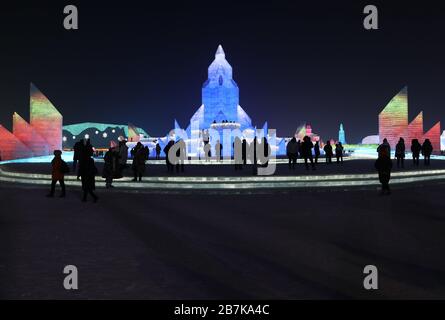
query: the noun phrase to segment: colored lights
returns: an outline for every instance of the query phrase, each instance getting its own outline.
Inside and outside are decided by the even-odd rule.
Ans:
[[[338,135],[338,141],[344,145],[346,144],[345,133],[344,129],[343,124],[340,124],[340,127]]]
[[[30,88],[30,123],[35,129],[48,143],[50,152],[62,149],[62,133],[63,117],[48,99],[36,86],[31,83]]]
[[[407,87],[404,87],[386,106],[379,115],[379,136],[380,144],[386,137],[393,150],[401,137],[405,139],[405,144],[408,150],[412,139],[418,139],[421,144],[426,139],[430,139],[431,142],[435,151],[440,151],[440,122],[437,122],[428,132],[424,134],[423,123],[423,114],[421,111],[412,122],[408,124],[408,92]]]
[[[62,117],[51,103],[33,84],[31,84],[30,93],[30,123],[26,122],[21,116],[16,113],[13,114],[13,134],[1,126],[0,141],[0,150],[2,159],[5,160],[30,157],[35,156],[42,156],[50,154],[57,149],[61,149],[62,145]]]

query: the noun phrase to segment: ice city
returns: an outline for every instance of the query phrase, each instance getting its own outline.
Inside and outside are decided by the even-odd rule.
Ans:
[[[114,124],[85,122],[63,126],[63,117],[46,96],[32,83],[30,89],[30,122],[25,121],[17,112],[13,114],[13,132],[0,125],[0,153],[1,161],[32,158],[52,155],[53,150],[59,149],[67,151],[72,150],[74,143],[80,139],[89,139],[96,150],[105,150],[119,141],[125,139],[130,150],[138,142],[149,147],[150,156],[154,156],[157,143],[163,149],[170,140],[183,139],[186,144],[188,159],[202,159],[204,152],[204,148],[207,143],[211,146],[211,154],[216,155],[215,144],[222,144],[222,157],[228,159],[232,158],[234,138],[239,137],[251,143],[255,137],[260,141],[263,137],[267,138],[273,156],[286,156],[286,144],[293,137],[277,137],[279,130],[270,130],[266,121],[260,128],[253,124],[251,118],[239,103],[239,88],[233,77],[232,67],[227,60],[223,47],[219,44],[213,61],[208,68],[208,78],[202,85],[202,103],[192,116],[188,125],[182,128],[175,119],[173,128],[167,128],[165,137],[152,137],[143,129],[141,123],[138,127],[132,124]],[[420,140],[430,139],[436,154],[444,149],[445,132],[441,137],[440,121],[425,133],[423,126],[423,114],[421,113],[410,122],[408,120],[408,92],[406,86],[390,100],[378,116],[379,134],[370,134],[359,143],[347,145],[347,136],[343,124],[339,124],[338,140],[330,140],[331,144],[340,141],[350,153],[358,155],[375,154],[375,147],[386,137],[393,150],[400,136],[409,141],[416,138]],[[307,135],[313,143],[318,142],[322,146],[327,142],[313,132],[310,124],[304,124],[296,128],[294,137],[300,141]]]

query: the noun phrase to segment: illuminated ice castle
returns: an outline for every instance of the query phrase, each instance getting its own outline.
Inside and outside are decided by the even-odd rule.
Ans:
[[[221,45],[219,45],[215,54],[215,58],[208,68],[208,78],[204,83],[202,87],[202,104],[190,119],[190,123],[185,131],[190,138],[187,142],[191,144],[190,149],[192,155],[199,150],[193,150],[193,136],[198,137],[194,131],[199,131],[199,136],[204,131],[211,129],[218,131],[223,141],[223,129],[239,130],[240,134],[237,136],[244,137],[249,141],[254,137],[257,128],[252,125],[251,119],[239,104],[239,88],[233,77],[232,67],[226,59],[225,53]],[[285,143],[284,139],[276,138],[276,147],[271,146],[274,153],[281,149],[285,150]],[[262,128],[261,132],[267,135],[267,121]],[[175,129],[181,130],[180,126],[175,119]],[[224,154],[228,155],[229,148],[223,149]],[[228,145],[232,146],[232,141],[225,141]],[[212,147],[215,144],[211,140]]]
[[[239,87],[233,79],[232,72],[232,68],[226,59],[224,51],[221,44],[216,51],[215,58],[208,69],[208,78],[202,86],[202,105],[195,113],[191,119],[191,122],[195,121],[199,121],[199,128],[206,129],[212,127],[219,128],[218,125],[224,128],[224,123],[233,124],[241,130],[249,129],[253,129],[250,117],[246,113],[239,104]]]

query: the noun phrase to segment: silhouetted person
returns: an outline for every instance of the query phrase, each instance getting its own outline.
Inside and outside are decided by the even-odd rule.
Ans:
[[[137,144],[131,149],[130,153],[132,157],[133,159],[137,153],[139,150],[139,149],[143,148],[143,146],[141,142],[137,142]]]
[[[422,147],[417,139],[413,139],[411,145],[411,149],[413,161],[413,165],[418,167],[419,163],[420,154]]]
[[[289,162],[288,161],[289,170],[295,170],[295,167],[297,162],[298,152],[298,145],[295,137],[293,137],[288,143],[286,147],[286,151]]]
[[[318,159],[320,155],[320,148],[319,143],[317,140],[314,146],[314,152],[315,160],[315,164],[318,164]]]
[[[133,181],[137,181],[138,175],[138,161],[140,161],[142,152],[141,154],[140,152],[142,148],[143,149],[144,147],[141,142],[137,142],[137,144],[132,148],[130,152],[132,157],[132,166],[131,166],[133,173],[134,178]],[[139,157],[136,156],[139,154]]]
[[[78,181],[81,175],[80,172],[83,169],[81,168],[88,160],[88,159],[92,157],[94,153],[94,150],[90,142],[90,139],[82,139],[83,142],[80,148],[79,159],[79,169],[77,175],[77,177]]]
[[[405,145],[404,140],[403,138],[400,138],[396,146],[395,151],[395,156],[397,160],[397,167],[400,168],[404,168],[405,149]]]
[[[203,147],[204,155],[206,163],[207,162],[209,162],[211,157],[211,147],[210,143],[205,143]]]
[[[186,145],[183,139],[181,139],[177,142],[178,146],[178,150],[176,151],[177,161],[176,167],[176,171],[178,174],[180,169],[182,173],[183,171],[184,173],[184,164],[186,157]]]
[[[61,192],[60,197],[65,197],[66,193],[66,191],[64,181],[64,175],[69,172],[69,168],[66,162],[61,158],[62,152],[59,150],[55,150],[54,153],[54,158],[51,163],[52,167],[52,180],[50,193],[46,196],[50,197],[54,197],[56,183],[59,182],[59,183],[61,187]]]
[[[217,140],[215,146],[215,153],[217,160],[218,161],[222,161],[222,149],[223,149],[222,145],[219,140]]]
[[[425,139],[425,140],[422,146],[421,151],[424,158],[424,165],[429,166],[430,164],[430,157],[432,153],[433,149],[433,147],[429,139]]]
[[[375,163],[375,168],[377,169],[379,176],[379,180],[382,185],[382,194],[391,194],[389,184],[392,166],[392,162],[390,158],[390,154],[388,152],[387,148],[381,148],[379,152],[378,158]]]
[[[156,154],[156,160],[159,160],[160,159],[161,147],[159,143],[156,143],[156,148],[155,146]]]
[[[128,146],[126,145],[127,141],[125,140],[121,140],[119,143],[118,150],[118,154],[119,168],[118,170],[120,175],[123,175],[123,173],[126,167],[127,167],[128,153]]]
[[[73,172],[76,172],[77,166],[77,164],[80,159],[82,151],[83,145],[83,139],[81,139],[75,143],[73,147],[74,154],[73,155]]]
[[[333,151],[332,146],[330,142],[330,140],[328,140],[326,145],[325,145],[323,149],[325,153],[326,161],[327,164],[331,164],[332,163]]]
[[[146,166],[146,161],[148,158],[148,153],[149,151],[147,147],[141,146],[143,147],[138,148],[133,160],[132,167],[134,174],[133,182],[134,181],[142,181],[142,177],[145,172]]]
[[[343,164],[343,151],[344,149],[341,142],[337,142],[335,149],[335,151],[337,163]]]
[[[167,171],[169,172],[173,172],[173,165],[170,158],[169,157],[169,151],[174,144],[174,141],[172,140],[170,140],[164,148],[164,150],[163,150],[166,156],[166,161]]]
[[[380,154],[381,149],[386,149],[387,152],[386,153],[390,158],[391,151],[391,147],[386,138],[384,138],[382,144],[379,145],[377,149],[377,153]]]
[[[242,142],[242,157],[243,165],[246,165],[247,161],[247,143],[246,139],[243,139]]]
[[[119,157],[118,153],[112,148],[109,148],[107,152],[105,153],[104,158],[104,163],[102,177],[106,179],[106,188],[110,188],[113,187],[112,184],[113,178],[118,174],[119,168],[119,160],[118,162]]]
[[[306,136],[303,138],[303,142],[301,146],[301,150],[302,156],[304,159],[306,170],[309,170],[308,159],[310,162],[313,170],[315,170],[315,165],[313,161],[313,157],[312,152],[313,144],[310,138],[311,137]]]
[[[243,163],[242,146],[242,142],[240,138],[239,137],[235,137],[233,145],[234,155],[235,170],[242,170]]]
[[[80,174],[82,183],[83,195],[82,201],[87,201],[87,195],[90,194],[93,198],[95,203],[98,199],[94,192],[95,188],[95,177],[98,171],[95,165],[93,158],[89,157],[84,159],[84,163],[83,164],[80,168]]]
[[[297,140],[297,150],[298,150],[297,155],[297,159],[298,161],[298,157],[302,158],[302,144],[300,140]]]

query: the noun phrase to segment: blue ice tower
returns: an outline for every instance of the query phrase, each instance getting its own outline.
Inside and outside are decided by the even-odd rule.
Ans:
[[[213,121],[220,122],[225,120],[238,122],[239,90],[238,86],[232,77],[232,68],[226,59],[224,51],[220,44],[215,55],[215,59],[208,68],[208,78],[202,87],[202,103],[204,106],[204,115],[203,124],[204,128],[209,128]]]
[[[339,131],[338,136],[338,141],[342,143],[342,144],[346,144],[345,136],[345,132],[343,126],[343,125],[341,122]]]

